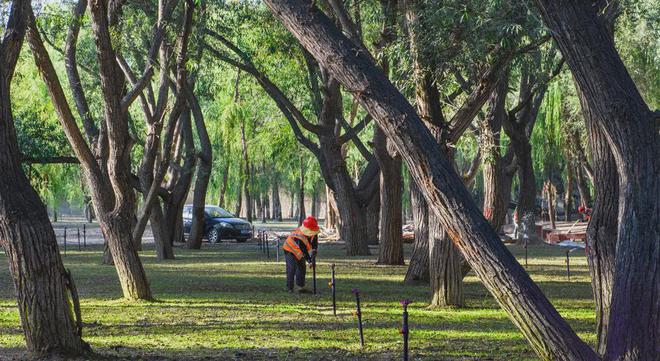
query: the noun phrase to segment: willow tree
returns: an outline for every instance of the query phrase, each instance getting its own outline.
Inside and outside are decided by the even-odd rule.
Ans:
[[[70,272],[65,269],[60,256],[56,238],[43,203],[23,172],[10,99],[10,87],[23,42],[31,11],[30,2],[18,0],[11,3],[0,43],[0,155],[0,166],[3,170],[3,175],[0,179],[0,244],[8,257],[10,271],[15,288],[19,313],[27,348],[34,357],[81,356],[89,347],[82,339],[82,323],[77,292]]]
[[[378,183],[378,164],[374,157],[361,142],[357,135],[371,120],[367,117],[353,127],[348,126],[341,111],[342,96],[338,82],[328,75],[327,71],[311,57],[305,58],[312,91],[317,109],[317,122],[312,122],[274,82],[254,64],[251,57],[221,34],[208,30],[209,35],[234,55],[228,55],[209,45],[205,47],[215,57],[252,75],[257,82],[276,104],[289,123],[298,142],[311,152],[318,160],[323,178],[333,192],[338,211],[341,219],[340,236],[347,244],[346,251],[348,255],[360,255],[369,254],[366,210],[370,202],[377,194],[374,183]],[[358,184],[354,183],[347,168],[345,158],[342,153],[342,145],[350,141],[355,142],[362,155],[370,160],[362,175]],[[314,142],[303,131],[313,134],[318,138],[318,142]],[[342,132],[343,127],[348,127],[347,131]]]
[[[135,196],[131,183],[130,155],[133,144],[130,140],[127,109],[134,102],[153,74],[153,68],[149,66],[133,87],[127,91],[122,72],[116,60],[117,54],[111,40],[110,28],[118,24],[121,6],[108,7],[107,3],[101,0],[89,2],[93,35],[95,41],[100,83],[104,109],[104,117],[99,128],[98,139],[93,149],[86,141],[74,117],[48,53],[44,46],[34,18],[30,20],[28,32],[29,43],[37,66],[47,87],[62,126],[72,148],[82,167],[103,234],[108,244],[125,298],[130,299],[151,299],[152,295],[146,275],[134,244],[132,234],[135,209]],[[163,36],[154,36],[152,47],[154,54]],[[163,27],[156,27],[155,31],[156,35]]]

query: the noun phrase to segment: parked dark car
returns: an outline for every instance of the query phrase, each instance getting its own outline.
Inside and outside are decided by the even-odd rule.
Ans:
[[[211,243],[216,243],[223,239],[236,239],[237,242],[245,242],[252,237],[252,225],[248,222],[235,216],[229,212],[220,207],[207,205],[205,208],[204,237]],[[189,234],[191,229],[192,221],[192,205],[185,205],[183,211],[183,221],[184,233]]]

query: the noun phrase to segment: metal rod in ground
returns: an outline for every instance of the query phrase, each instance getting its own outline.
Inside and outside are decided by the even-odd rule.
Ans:
[[[566,270],[567,278],[570,282],[570,258],[569,254],[570,250],[567,250],[566,253]]]
[[[276,238],[275,236],[276,242],[276,261],[279,262],[280,246],[279,240],[280,242],[279,236],[277,236]]]
[[[317,290],[316,273],[316,262],[315,255],[312,259],[312,263],[313,279],[313,294],[317,294]]]
[[[259,247],[260,251],[263,251],[263,248],[262,235],[260,230],[257,234],[257,238],[259,243]]]
[[[408,356],[409,350],[408,343],[409,335],[408,318],[408,314],[407,307],[411,302],[408,300],[404,300],[400,302],[403,307],[403,316],[402,327],[400,331],[403,336],[403,360],[408,361]]]
[[[264,231],[264,242],[265,242],[267,258],[270,258],[270,247],[267,235],[266,235]]]
[[[352,290],[356,297],[356,309],[355,314],[357,317],[358,324],[358,328],[360,339],[360,343],[361,347],[364,347],[364,338],[362,320],[361,308],[360,303],[359,291],[357,288]]]
[[[67,227],[64,227],[64,256],[66,256],[67,250]]]
[[[336,292],[335,271],[335,263],[331,264],[331,279],[330,286],[332,290],[332,301],[333,315],[335,316],[337,315],[336,310]]]
[[[524,240],[525,262],[525,267],[527,270],[528,266],[528,240],[526,237]]]
[[[86,247],[86,224],[83,224],[83,246]]]
[[[81,244],[80,239],[81,241],[80,234],[80,229],[81,228],[77,227],[77,232],[78,248],[79,252],[81,249]]]

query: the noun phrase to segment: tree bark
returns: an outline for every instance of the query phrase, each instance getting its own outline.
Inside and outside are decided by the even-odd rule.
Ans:
[[[537,0],[536,4],[541,11],[545,23],[550,29],[572,73],[581,102],[582,109],[587,111],[604,133],[613,155],[619,177],[618,232],[616,259],[616,268],[607,336],[606,359],[627,360],[655,359],[660,351],[660,260],[660,203],[660,137],[658,133],[658,115],[650,110],[643,100],[619,56],[607,26],[597,15],[591,4],[579,2]]]
[[[573,206],[573,175],[574,169],[572,165],[569,160],[566,166],[566,178],[564,196],[564,220],[568,223],[571,219],[571,213]]]
[[[428,282],[430,277],[429,268],[429,221],[428,208],[423,195],[412,177],[409,182],[410,188],[411,205],[413,218],[415,240],[408,269],[403,283],[410,284],[420,281]]]
[[[440,307],[453,306],[460,307],[464,305],[463,276],[461,265],[462,257],[445,232],[440,222],[430,222],[429,235],[430,282],[432,294],[432,299],[430,303],[430,307]],[[432,214],[431,219],[435,218]]]
[[[176,242],[185,242],[183,230],[183,222],[182,213],[192,182],[193,175],[197,158],[195,151],[192,127],[190,117],[190,110],[187,108],[182,111],[179,122],[181,124],[180,133],[181,146],[177,147],[175,159],[177,163],[177,167],[170,167],[170,171],[166,188],[169,190],[167,196],[163,198],[164,232],[167,238],[163,241],[171,247]],[[178,164],[181,160],[183,164]]]
[[[497,233],[505,222],[511,195],[511,189],[513,173],[509,168],[513,158],[513,153],[510,147],[504,156],[501,152],[501,133],[503,120],[506,116],[506,99],[508,92],[508,73],[500,82],[489,99],[489,108],[485,123],[481,131],[481,146],[483,168],[484,188],[484,197],[483,214]]]
[[[368,57],[336,28],[331,20],[309,2],[305,0],[265,0],[266,4],[308,51],[343,84],[354,92],[358,100],[373,117],[389,138],[393,140],[417,183],[421,185],[427,202],[438,217],[453,243],[459,248],[483,283],[526,336],[537,353],[544,359],[567,360],[596,360],[597,356],[575,333],[561,317],[519,264],[507,250],[471,199],[469,193],[444,154],[439,149],[432,136],[412,107]]]
[[[587,207],[591,205],[591,198],[588,187],[586,177],[584,176],[585,172],[581,167],[576,167],[576,181],[580,198],[580,205]]]
[[[279,174],[274,174],[272,182],[272,218],[278,221],[278,222],[282,222],[282,210],[280,197],[279,192]]]
[[[35,190],[31,186],[21,167],[20,155],[11,108],[10,86],[26,30],[30,9],[30,2],[18,0],[11,3],[0,49],[1,64],[0,69],[0,168],[4,171],[0,181],[0,244],[8,258],[9,269],[15,289],[18,309],[28,351],[36,358],[65,357],[79,357],[90,348],[82,339],[82,323],[77,293],[70,273],[65,269],[60,256],[56,238],[45,207]]]
[[[592,287],[596,306],[597,336],[597,345],[596,349],[601,355],[605,354],[607,342],[607,333],[611,308],[612,291],[614,286],[618,220],[619,192],[618,177],[616,163],[605,134],[598,126],[593,114],[585,109],[583,112],[589,133],[589,142],[593,163],[594,176],[595,200],[590,220],[587,229],[588,260]]]
[[[240,127],[241,131],[241,140],[243,156],[244,175],[243,186],[243,192],[245,197],[246,209],[246,218],[248,222],[252,222],[252,198],[250,192],[251,179],[252,177],[250,170],[250,165],[247,140],[246,137],[245,124],[242,118]],[[240,216],[238,212],[236,216]]]
[[[375,153],[381,169],[380,184],[380,221],[379,234],[380,246],[377,264],[398,265],[404,265],[402,229],[402,190],[403,186],[402,171],[402,162],[400,157],[396,154],[390,154],[388,147],[388,142],[384,134],[380,129],[376,129],[375,144],[374,143]]]
[[[224,170],[223,176],[222,183],[218,200],[218,206],[221,207],[225,207],[225,197],[228,183],[229,175],[229,163],[228,160]]]
[[[197,171],[195,177],[195,182],[193,198],[192,219],[191,230],[186,244],[186,248],[191,249],[200,249],[204,235],[206,195],[211,174],[212,160],[212,148],[211,144],[204,120],[203,114],[197,98],[193,93],[192,85],[186,84],[183,90],[186,100],[192,112],[192,116],[194,120],[196,132],[200,141],[201,148],[198,154]]]

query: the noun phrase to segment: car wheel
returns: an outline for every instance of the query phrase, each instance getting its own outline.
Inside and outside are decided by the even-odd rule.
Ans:
[[[208,241],[213,244],[218,243],[220,240],[220,236],[219,231],[217,228],[213,228],[208,232],[207,237]]]
[[[238,238],[236,239],[237,243],[243,243],[247,241],[247,238]]]

